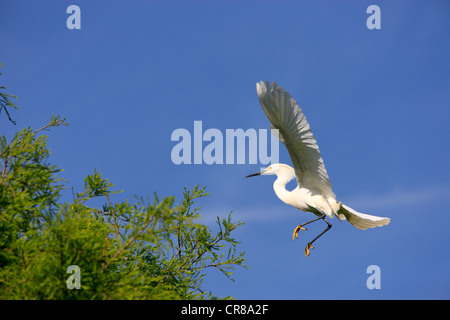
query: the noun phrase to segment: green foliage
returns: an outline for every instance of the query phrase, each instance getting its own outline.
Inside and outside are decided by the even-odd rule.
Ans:
[[[10,107],[10,108],[19,109],[10,99],[11,98],[17,99],[17,97],[13,95],[10,95],[0,91],[0,115],[3,110],[4,110],[10,122],[12,122],[15,126],[16,122],[15,121],[11,119],[11,117],[7,108]],[[7,87],[1,86],[0,85],[0,90],[5,90],[6,88]],[[0,69],[1,67],[2,69],[3,65],[0,61]],[[1,72],[0,75],[2,74]]]
[[[36,134],[48,128],[67,124],[59,117],[53,117],[46,126],[33,132],[31,128],[24,129],[17,133],[9,143],[3,135],[0,139],[0,299],[212,299],[216,298],[202,287],[208,269],[215,268],[231,279],[232,271],[235,266],[244,266],[244,254],[236,250],[237,242],[230,233],[244,223],[231,221],[231,215],[221,221],[217,218],[218,230],[215,234],[206,226],[199,222],[199,208],[194,208],[194,201],[207,195],[204,188],[195,187],[191,190],[184,189],[182,203],[176,206],[174,196],[160,198],[155,194],[153,200],[141,198],[117,203],[112,202],[114,193],[113,184],[96,170],[85,178],[84,189],[73,193],[73,200],[61,202],[61,194],[65,182],[56,176],[61,170],[49,163],[49,152],[46,136]],[[70,277],[66,268],[76,264],[80,269],[81,289],[68,289],[66,280]],[[105,203],[98,208],[91,204],[101,202]]]

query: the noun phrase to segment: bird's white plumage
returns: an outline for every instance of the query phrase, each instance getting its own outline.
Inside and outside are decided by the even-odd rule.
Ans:
[[[335,198],[328,175],[323,162],[316,140],[304,115],[301,109],[289,93],[275,83],[271,86],[269,82],[260,81],[257,85],[257,93],[262,107],[270,122],[272,127],[279,130],[279,140],[284,143],[289,153],[295,172],[297,180],[301,186],[313,191],[316,191],[326,196]]]
[[[388,218],[375,216],[362,213],[358,212],[355,210],[341,203],[341,206],[338,212],[339,215],[344,215],[345,217],[352,225],[361,230],[365,230],[369,228],[380,227],[386,225],[390,223],[390,219]]]
[[[270,174],[278,175],[274,185],[274,189],[278,197],[283,201],[303,211],[312,212],[319,216],[324,214],[330,217],[336,215],[341,219],[346,219],[357,228],[362,230],[391,223],[389,218],[381,217],[360,213],[336,200],[336,197],[332,190],[330,181],[321,156],[317,142],[301,109],[288,92],[274,82],[271,86],[269,82],[260,81],[257,85],[257,93],[262,107],[270,122],[272,127],[279,130],[279,139],[286,146],[293,164],[294,168],[284,164],[274,164],[257,174],[263,175]],[[293,176],[293,170],[298,183],[298,187],[291,191],[285,190],[285,185]]]

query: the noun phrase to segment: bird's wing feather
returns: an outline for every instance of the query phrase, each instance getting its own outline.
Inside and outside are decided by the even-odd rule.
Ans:
[[[271,86],[269,82],[260,81],[257,85],[257,93],[262,107],[270,122],[272,127],[279,130],[279,140],[284,143],[290,155],[298,182],[301,186],[320,193],[328,197],[335,198],[327,172],[320,154],[316,140],[312,133],[309,125],[301,109],[289,93],[275,83]]]

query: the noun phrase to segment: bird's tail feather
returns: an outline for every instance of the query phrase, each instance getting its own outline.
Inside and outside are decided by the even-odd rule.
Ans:
[[[340,209],[337,211],[338,215],[343,215],[352,225],[361,230],[365,230],[369,228],[378,227],[390,224],[390,218],[376,216],[360,213],[345,205],[341,203]]]

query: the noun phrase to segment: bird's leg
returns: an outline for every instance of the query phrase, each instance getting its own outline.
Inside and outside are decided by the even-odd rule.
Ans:
[[[327,226],[325,230],[324,230],[317,236],[311,241],[308,243],[305,249],[305,256],[308,257],[310,253],[309,250],[310,248],[313,249],[315,248],[312,245],[315,241],[330,229],[331,229],[332,225],[325,219],[326,215],[324,214],[319,218],[315,220],[322,219],[327,223]]]
[[[293,240],[295,240],[295,238],[298,238],[298,234],[300,230],[308,230],[305,228],[303,228],[304,226],[321,219],[324,219],[325,217],[325,215],[324,215],[320,217],[307,222],[301,224],[296,227],[293,234]]]
[[[298,238],[298,234],[300,230],[307,230],[307,229],[302,227],[301,225],[298,225],[294,230],[292,238],[293,238],[293,242],[295,239],[296,238]]]

